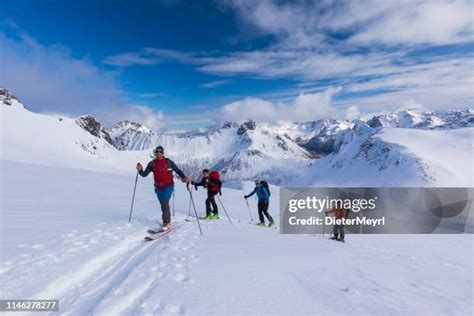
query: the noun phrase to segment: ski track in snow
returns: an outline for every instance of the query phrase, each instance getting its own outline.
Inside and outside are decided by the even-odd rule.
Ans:
[[[175,230],[167,236],[151,242],[144,242],[147,228],[157,226],[150,220],[135,221],[131,224],[115,223],[97,225],[95,229],[86,232],[72,231],[47,243],[32,245],[30,254],[23,254],[2,263],[0,276],[4,283],[0,294],[3,298],[7,293],[12,296],[30,298],[54,298],[60,301],[61,315],[161,315],[194,314],[199,311],[209,314],[218,314],[226,312],[215,302],[214,290],[231,292],[218,294],[227,296],[232,306],[242,306],[240,312],[265,313],[265,309],[252,305],[246,306],[239,303],[243,296],[229,297],[233,289],[224,287],[201,293],[202,306],[189,300],[189,294],[213,284],[203,284],[191,277],[190,271],[198,260],[208,264],[210,258],[200,258],[197,254],[198,246],[211,249],[221,242],[220,237],[240,231],[244,243],[257,236],[267,236],[267,242],[274,238],[283,241],[284,235],[279,235],[278,230],[255,226],[245,220],[233,219],[232,226],[224,216],[219,220],[201,221],[204,237],[200,236],[194,217],[189,223],[181,213],[173,219]],[[469,273],[469,267],[415,256],[396,249],[383,248],[369,240],[357,242],[352,240],[345,244],[326,240],[320,235],[299,236],[317,249],[324,249],[325,255],[344,262],[352,262],[351,275],[353,280],[364,280],[364,286],[336,275],[332,280],[320,280],[321,284],[305,277],[301,272],[289,271],[283,265],[275,268],[277,273],[288,274],[285,286],[281,288],[296,305],[308,306],[312,300],[321,309],[336,313],[349,311],[331,306],[313,295],[324,290],[352,299],[376,295],[383,303],[384,309],[379,305],[370,310],[364,305],[360,306],[351,304],[354,314],[376,314],[388,311],[398,314],[413,311],[400,309],[400,297],[397,289],[403,288],[406,296],[419,311],[428,311],[430,307],[419,301],[419,292],[432,297],[442,296],[442,285],[438,288],[433,286],[429,280],[425,282],[407,282],[403,276],[400,281],[384,282],[383,276],[379,272],[367,270],[363,263],[370,262],[400,276],[404,275],[406,262],[410,262],[411,269],[419,272],[433,265],[433,271],[460,270],[464,273]],[[237,276],[232,277],[228,284],[240,282],[254,283],[256,291],[267,283],[252,279],[256,276],[251,274],[246,281]],[[332,273],[327,260],[312,262],[312,267],[323,274]],[[44,271],[44,280],[34,280],[33,285],[42,287],[29,289],[23,285],[35,278],[43,278]],[[228,255],[228,265],[242,265]],[[275,306],[269,310],[277,311],[281,302],[274,302]],[[226,274],[219,276],[223,271],[216,271],[216,278],[221,278]],[[450,304],[457,304],[450,298],[444,298]],[[279,285],[279,280],[265,279]],[[293,255],[297,256],[301,251],[295,249]],[[215,255],[226,256],[226,251]],[[296,308],[295,313],[303,311]],[[303,263],[303,269],[309,268]]]
[[[185,221],[185,215],[178,215],[174,220],[174,232],[157,240],[148,242],[144,241],[147,228],[154,227],[153,223],[111,224],[100,223],[95,230],[85,233],[73,231],[47,243],[33,245],[30,254],[22,254],[0,264],[0,277],[4,283],[0,293],[0,297],[12,296],[30,298],[50,298],[59,299],[61,314],[68,315],[136,315],[149,314],[170,315],[187,313],[185,305],[178,301],[168,303],[162,300],[163,285],[179,286],[192,281],[188,275],[189,265],[199,259],[194,249],[201,239],[194,217],[189,221]],[[224,216],[219,221],[200,221],[204,235],[212,233],[213,227],[230,224]],[[48,276],[44,283],[35,281],[35,284],[44,284],[42,289],[29,289],[23,285],[36,276],[41,277],[45,271]],[[252,224],[234,218],[233,225],[243,225],[251,228]]]
[[[198,259],[193,250],[199,235],[192,223],[185,222],[183,217],[180,224],[175,223],[175,230],[167,236],[151,242],[145,242],[146,226],[130,224],[120,225],[103,230],[98,229],[93,232],[80,235],[76,232],[63,235],[63,241],[37,246],[41,253],[29,255],[23,255],[2,263],[0,273],[1,278],[9,288],[2,288],[2,297],[13,294],[18,284],[26,284],[35,275],[41,275],[41,271],[67,271],[46,283],[41,291],[29,293],[28,298],[59,298],[62,314],[73,315],[108,314],[112,315],[154,313],[176,314],[184,312],[182,305],[166,304],[165,302],[155,303],[160,292],[160,285],[169,282],[183,283],[189,280],[187,273],[187,263]],[[74,259],[81,252],[91,252],[90,259],[88,253],[81,253],[81,264],[76,264]]]

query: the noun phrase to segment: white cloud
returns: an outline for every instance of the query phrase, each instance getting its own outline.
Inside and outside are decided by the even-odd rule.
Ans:
[[[331,102],[333,96],[340,91],[340,88],[330,88],[325,91],[311,94],[300,94],[294,100],[285,103],[281,102],[277,103],[259,98],[250,97],[223,105],[215,115],[216,121],[238,121],[245,120],[250,118],[259,121],[272,122],[281,120],[302,121],[306,121],[315,120],[323,118],[336,117],[344,115],[332,107]]]
[[[227,80],[215,80],[217,81],[213,81],[201,84],[199,87],[204,88],[214,88],[218,86],[222,85],[228,82]]]
[[[362,114],[358,107],[354,106],[349,106],[346,111],[346,119],[351,120],[358,119],[360,118]]]
[[[2,67],[0,84],[11,90],[15,94],[32,110],[48,109],[50,111],[66,113],[78,115],[86,113],[97,112],[99,105],[108,109],[115,109],[125,105],[125,98],[116,81],[115,74],[98,69],[92,62],[85,58],[78,58],[72,55],[66,48],[59,45],[47,46],[42,45],[26,34],[20,33],[18,39],[11,39],[0,32],[0,39],[2,50]]]
[[[98,118],[104,125],[109,126],[121,120],[133,120],[157,129],[164,127],[163,113],[155,111],[144,105],[135,105],[128,103],[125,93],[120,88],[115,73],[102,70],[97,67],[88,59],[75,56],[66,48],[60,45],[47,46],[43,45],[17,28],[18,38],[11,38],[0,32],[0,40],[2,51],[0,78],[0,85],[8,89],[15,95],[31,110],[35,112],[52,113],[74,117],[86,114],[90,114]],[[142,97],[157,97],[157,93],[143,94]]]
[[[376,0],[346,1],[335,0],[308,2],[287,3],[275,0],[254,1],[250,0],[234,0],[229,2],[231,7],[237,10],[243,23],[252,25],[263,33],[268,33],[280,37],[280,45],[287,47],[291,45],[295,47],[317,47],[326,46],[330,40],[330,33],[347,33],[353,44],[364,44],[383,43],[392,45],[405,44],[409,45],[418,44],[429,44],[436,45],[468,42],[473,40],[473,20],[472,16],[473,4],[470,0],[446,1],[425,1],[421,0],[381,1]]]
[[[375,43],[396,44],[405,44],[409,45],[418,44],[424,44],[439,45],[461,43],[473,40],[473,5],[471,1],[404,1],[387,9],[383,3],[378,1],[374,3],[376,9],[380,3],[383,7],[371,17],[373,21],[368,21],[351,39],[352,42],[370,44]]]
[[[401,110],[416,109],[420,110],[423,109],[423,105],[419,103],[414,100],[410,99],[411,100],[406,101],[402,104],[400,108]]]
[[[237,120],[244,120],[250,118],[261,121],[274,120],[276,116],[280,116],[279,115],[276,105],[270,101],[252,97],[249,97],[242,100],[236,101],[225,105],[220,108],[218,116],[215,118],[218,120],[226,120],[230,121]]]
[[[128,112],[121,116],[125,116],[128,120],[141,123],[145,126],[157,131],[166,128],[166,123],[165,116],[163,112],[154,110],[146,106],[140,105],[134,105],[129,108]]]

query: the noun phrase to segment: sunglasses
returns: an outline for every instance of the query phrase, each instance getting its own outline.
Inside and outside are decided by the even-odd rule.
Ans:
[[[154,152],[156,153],[155,154],[159,153],[163,154],[163,151],[159,150]]]

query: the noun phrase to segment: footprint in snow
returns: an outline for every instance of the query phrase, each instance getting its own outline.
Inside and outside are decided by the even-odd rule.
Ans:
[[[174,277],[175,281],[178,281],[176,282],[180,283],[184,282],[188,280],[188,278],[185,274],[181,273],[177,273]]]
[[[164,306],[164,310],[169,313],[176,314],[183,314],[184,312],[184,308],[180,305],[173,305],[169,304]]]

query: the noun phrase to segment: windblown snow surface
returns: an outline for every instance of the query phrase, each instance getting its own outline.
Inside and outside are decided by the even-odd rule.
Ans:
[[[18,114],[10,115],[2,108],[1,169],[0,298],[60,299],[60,314],[71,315],[257,315],[471,315],[473,311],[473,235],[348,235],[346,244],[331,241],[320,235],[280,235],[278,229],[255,227],[242,196],[253,188],[250,182],[244,182],[241,190],[225,188],[220,198],[231,218],[231,225],[221,208],[221,220],[201,221],[202,237],[194,220],[186,221],[189,210],[189,195],[182,183],[176,183],[173,224],[176,230],[167,237],[146,244],[143,240],[147,229],[157,227],[161,214],[150,177],[139,178],[132,220],[127,223],[135,178],[134,163],[138,160],[145,162],[149,159],[145,152],[119,152],[81,130],[71,119]],[[349,186],[354,185],[447,185],[472,183],[472,129],[429,131],[397,129],[368,130],[362,125],[339,138],[339,152],[319,160],[308,171],[308,184]],[[199,216],[204,215],[205,192],[200,190],[193,193]],[[278,220],[278,188],[272,186],[271,214]],[[252,217],[256,219],[256,200],[250,199]],[[399,164],[387,165],[387,159],[399,159]],[[359,132],[358,145],[350,141]],[[355,151],[366,143],[366,152]],[[423,177],[419,167],[429,176]]]
[[[177,231],[164,239],[149,243],[142,242],[147,228],[156,227],[160,212],[153,193],[151,179],[139,179],[132,223],[126,221],[135,177],[2,161],[2,217],[0,277],[2,281],[0,297],[59,299],[62,314],[87,315],[192,314],[196,315],[253,314],[283,315],[316,314],[384,315],[435,314],[468,315],[472,310],[472,235],[349,235],[347,244],[329,241],[321,236],[303,235],[280,235],[276,229],[255,227],[251,222],[240,190],[225,189],[221,198],[232,219],[232,225],[225,218],[215,221],[201,221],[204,237],[200,236],[196,223],[184,221],[188,212],[189,200],[183,184],[176,184],[174,225]],[[203,215],[204,193],[198,190],[194,195],[199,214]],[[270,212],[277,218],[278,206],[273,202]],[[272,187],[274,202],[278,199],[276,188]],[[250,201],[254,211],[256,202]]]

